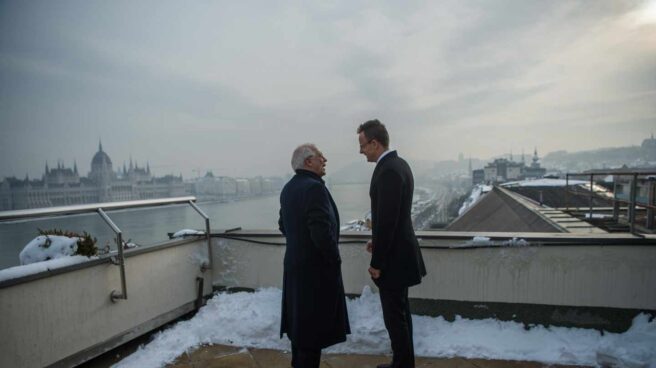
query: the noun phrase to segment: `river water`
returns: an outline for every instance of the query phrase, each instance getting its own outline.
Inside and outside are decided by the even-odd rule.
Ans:
[[[38,235],[38,229],[61,229],[80,233],[86,231],[98,239],[97,245],[100,249],[108,243],[115,247],[113,232],[97,213],[0,223],[0,269],[15,266],[20,264],[18,255],[25,245]],[[107,213],[122,231],[124,238],[142,246],[152,245],[168,239],[167,233],[187,228],[204,230],[204,219],[188,205],[173,205],[153,208],[113,211]],[[197,204],[210,218],[210,224],[213,231],[238,227],[245,229],[277,229],[279,198],[278,194],[226,203],[207,202]],[[333,184],[330,189],[339,211],[342,224],[357,218],[362,218],[369,207],[368,184]]]

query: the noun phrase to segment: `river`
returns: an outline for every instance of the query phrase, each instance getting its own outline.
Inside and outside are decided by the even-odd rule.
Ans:
[[[0,223],[0,269],[19,265],[19,253],[27,243],[38,235],[38,229],[61,229],[80,233],[86,231],[98,239],[97,246],[101,248],[108,244],[115,245],[113,232],[97,213]],[[186,228],[197,229],[204,229],[204,221],[200,215],[188,205],[174,205],[170,206],[140,209],[112,211],[107,213],[122,231],[124,238],[142,246],[152,245],[168,239],[167,233]],[[246,229],[277,229],[279,198],[278,194],[226,203],[210,202],[197,204],[210,218],[211,229],[218,230],[239,227]],[[342,224],[357,218],[362,218],[369,207],[368,184],[333,184],[330,189],[339,211]]]

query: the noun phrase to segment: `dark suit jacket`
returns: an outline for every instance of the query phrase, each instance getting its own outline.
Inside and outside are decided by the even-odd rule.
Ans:
[[[339,233],[339,215],[334,202],[322,179],[317,175],[307,170],[297,170],[297,174],[286,184],[281,193],[279,226],[286,239],[286,250],[284,260],[283,292],[280,335],[286,334],[297,348],[320,349],[346,340],[346,334],[350,333],[341,269],[341,260],[338,247]]]
[[[422,255],[413,228],[411,216],[411,211],[414,187],[414,179],[409,165],[397,155],[396,151],[392,151],[382,158],[377,164],[372,177],[370,189],[372,220],[372,241],[374,246],[370,266],[382,270],[380,279],[374,280],[379,287],[390,288],[409,287],[420,283],[422,277],[426,275],[426,271]]]

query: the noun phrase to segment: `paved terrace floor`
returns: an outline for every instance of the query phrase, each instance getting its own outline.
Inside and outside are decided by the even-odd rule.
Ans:
[[[250,349],[220,345],[211,345],[202,347],[188,354],[186,353],[181,356],[173,363],[166,367],[170,368],[290,368],[291,353],[266,349]],[[547,367],[576,367],[561,365],[547,365],[535,362],[452,358],[424,358],[418,357],[416,363],[416,368],[519,368],[526,367],[530,368]],[[375,368],[377,364],[390,362],[390,357],[378,355],[342,354],[324,354],[322,356],[321,368]]]

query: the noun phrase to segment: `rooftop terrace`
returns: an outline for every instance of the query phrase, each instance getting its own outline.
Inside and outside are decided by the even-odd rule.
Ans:
[[[222,345],[207,345],[178,357],[174,363],[167,365],[168,368],[284,368],[290,367],[291,352],[268,349],[252,349]],[[571,365],[549,365],[537,362],[500,360],[468,359],[458,357],[450,358],[430,358],[418,357],[416,361],[416,368],[521,368],[560,367],[582,367]],[[348,354],[335,354],[323,353],[320,368],[374,368],[379,364],[390,362],[390,357],[382,355]],[[121,359],[113,353],[106,356],[102,356],[81,366],[81,368],[102,368],[109,367]]]

